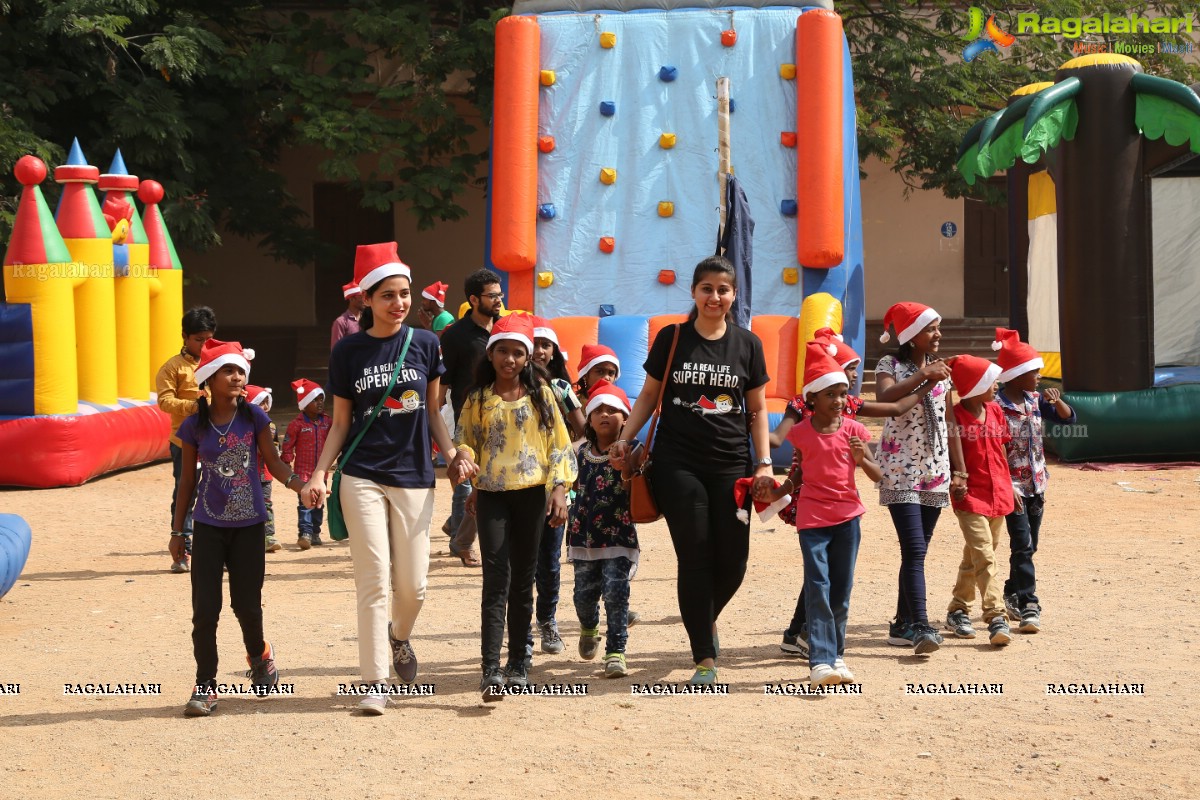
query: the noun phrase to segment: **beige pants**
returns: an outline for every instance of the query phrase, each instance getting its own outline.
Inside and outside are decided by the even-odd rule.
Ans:
[[[392,662],[388,631],[390,620],[393,634],[399,640],[409,639],[425,597],[429,559],[429,531],[434,505],[434,489],[406,489],[383,486],[372,481],[342,474],[340,497],[349,535],[357,598],[357,618],[360,667],[363,681],[369,683],[386,682],[390,675]],[[387,605],[391,593],[390,613]]]
[[[996,616],[1005,616],[1002,593],[1002,583],[998,580],[995,551],[1005,527],[1005,520],[1003,516],[991,518],[975,513],[955,511],[965,540],[962,559],[949,608],[949,612],[961,610],[970,615],[977,588],[982,602],[984,622],[988,622]]]

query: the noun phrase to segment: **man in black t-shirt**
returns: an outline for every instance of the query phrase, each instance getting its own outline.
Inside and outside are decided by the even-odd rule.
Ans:
[[[477,367],[484,355],[493,322],[499,318],[503,302],[499,276],[491,270],[481,269],[470,274],[465,281],[464,292],[471,309],[470,313],[446,328],[441,339],[442,356],[445,372],[442,378],[438,408],[445,404],[447,391],[449,391],[456,426],[467,393],[474,381]],[[475,538],[474,519],[467,519],[464,527],[465,503],[471,492],[471,484],[464,482],[454,488],[451,517],[442,528],[452,536],[450,547],[451,551],[467,560]]]

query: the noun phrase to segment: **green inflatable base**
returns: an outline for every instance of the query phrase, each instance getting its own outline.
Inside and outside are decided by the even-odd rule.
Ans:
[[[1094,461],[1165,461],[1200,460],[1200,384],[1185,384],[1130,392],[1093,392],[1065,393],[1063,398],[1077,413],[1077,422],[1073,425],[1046,425],[1046,445],[1065,462]]]

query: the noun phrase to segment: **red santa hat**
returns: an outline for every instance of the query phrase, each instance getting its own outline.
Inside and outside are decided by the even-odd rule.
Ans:
[[[997,359],[1001,372],[998,378],[999,382],[1008,382],[1025,373],[1042,368],[1045,364],[1038,351],[1029,344],[1021,342],[1018,331],[997,327],[995,339],[991,346],[994,351],[998,351]]]
[[[445,308],[446,292],[451,287],[447,284],[436,281],[434,283],[422,290],[422,297],[433,301],[441,308]]]
[[[951,361],[951,378],[955,389],[959,395],[960,399],[965,399],[982,394],[995,384],[1001,373],[1001,368],[993,362],[971,355],[961,355],[954,357]]]
[[[398,255],[397,242],[389,242],[357,246],[354,268],[354,281],[364,292],[373,287],[384,279],[395,276],[403,276],[411,280],[411,269],[401,261]]]
[[[534,329],[534,338],[542,338],[551,341],[559,350],[565,359],[569,357],[566,352],[562,348],[556,332],[545,318],[534,315],[532,318]]]
[[[487,344],[488,350],[500,340],[510,340],[518,342],[525,346],[527,353],[532,353],[534,334],[533,318],[530,314],[518,313],[512,313],[494,322]]]
[[[300,410],[303,410],[318,397],[324,396],[324,390],[316,383],[307,379],[299,379],[292,382],[291,385],[297,396],[297,403]]]
[[[577,372],[581,378],[587,374],[593,368],[602,363],[611,363],[616,367],[617,373],[616,377],[620,377],[620,362],[614,351],[610,348],[599,344],[589,344],[583,346]]]
[[[270,411],[272,404],[272,389],[261,387],[254,385],[247,385],[244,390],[246,401],[253,405],[258,405],[265,411]]]
[[[357,282],[352,281],[343,285],[343,298],[348,298],[356,294],[361,294],[362,291]]]
[[[886,343],[891,340],[886,328],[890,325],[896,330],[899,344],[904,344],[912,339],[931,323],[941,320],[941,316],[933,309],[920,303],[910,302],[903,302],[892,305],[885,313],[883,321],[884,331],[880,338],[880,343]]]
[[[835,359],[837,347],[830,342],[811,341],[806,344],[805,359],[804,382],[801,394],[805,397],[811,393],[819,392],[833,385],[850,385],[843,369]]]
[[[585,410],[585,416],[589,416],[595,410],[601,406],[606,406],[621,411],[627,415],[631,415],[631,405],[626,394],[621,388],[610,382],[602,379],[589,388],[588,400]]]
[[[751,477],[737,479],[734,488],[735,500],[738,508],[737,517],[743,523],[749,523],[749,514],[745,507],[747,498],[750,494],[755,479]],[[791,494],[787,494],[772,503],[754,500],[754,506],[761,521],[765,522],[790,504],[792,499]],[[776,489],[780,486],[779,482],[772,479]]]
[[[848,345],[844,341],[842,335],[834,332],[832,328],[827,327],[816,330],[813,339],[824,344],[833,344],[837,351],[834,357],[837,362],[844,370],[852,364],[861,362],[861,357]]]
[[[224,342],[211,337],[203,343],[199,362],[194,375],[197,384],[202,384],[224,366],[228,364],[233,364],[241,367],[247,378],[250,372],[250,362],[254,357],[254,351],[249,348],[243,348],[239,342]]]

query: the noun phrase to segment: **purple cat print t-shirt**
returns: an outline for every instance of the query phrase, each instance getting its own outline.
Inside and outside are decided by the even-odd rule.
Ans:
[[[200,464],[197,473],[196,503],[193,512],[193,520],[216,527],[243,527],[265,522],[267,517],[259,475],[258,432],[270,425],[270,419],[260,407],[248,404],[249,418],[240,410],[227,425],[215,426],[210,422],[200,426],[198,415],[192,415],[183,422],[177,434],[181,441],[195,446]]]

